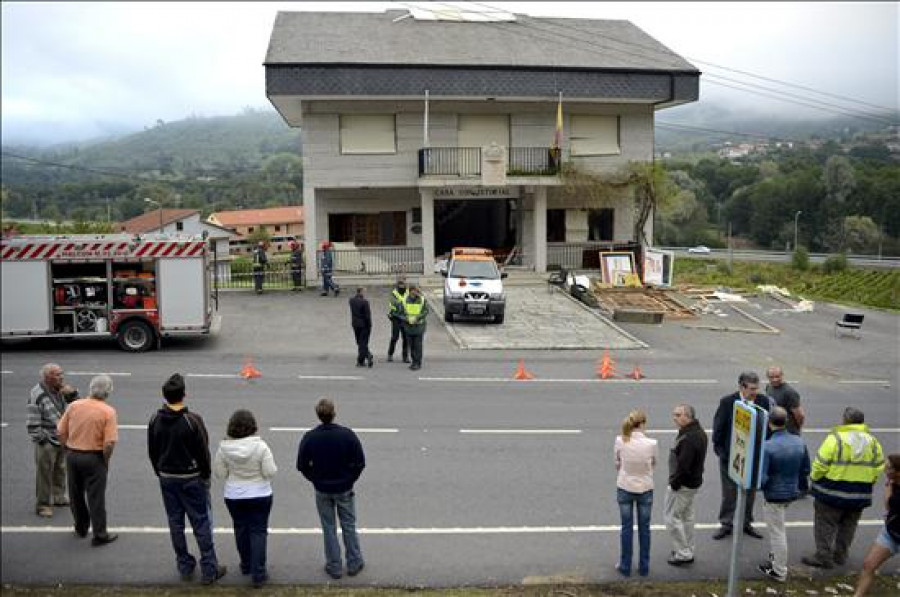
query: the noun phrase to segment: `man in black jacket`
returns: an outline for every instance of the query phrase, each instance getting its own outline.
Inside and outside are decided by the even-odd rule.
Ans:
[[[176,554],[176,564],[183,581],[192,579],[197,564],[196,559],[188,550],[185,534],[185,514],[190,521],[200,552],[201,583],[211,584],[226,574],[226,567],[219,565],[214,547],[211,524],[209,491],[211,463],[207,431],[202,418],[184,406],[185,384],[183,377],[177,373],[171,376],[161,388],[166,404],[153,415],[148,426],[148,453],[153,468],[159,479],[162,496],[168,519],[172,544]]]
[[[738,377],[739,391],[721,398],[714,417],[713,428],[713,441],[714,451],[719,459],[720,478],[722,490],[722,499],[719,515],[720,528],[712,537],[717,540],[725,538],[732,533],[733,519],[735,513],[737,496],[737,487],[728,474],[728,461],[733,421],[733,404],[739,400],[757,405],[769,412],[773,402],[768,396],[759,393],[759,376],[754,372],[742,372]],[[743,530],[746,535],[759,539],[764,537],[752,527],[753,518],[752,514],[756,491],[748,489],[746,497],[744,526]]]
[[[329,398],[321,398],[316,405],[315,410],[321,424],[304,435],[298,448],[297,469],[315,486],[316,504],[323,532],[326,563],[325,572],[335,580],[342,577],[341,551],[337,536],[335,513],[339,519],[344,543],[348,574],[353,577],[363,569],[364,564],[356,529],[355,496],[353,487],[366,465],[362,446],[356,434],[350,429],[334,423],[335,411],[334,403]]]
[[[358,351],[356,366],[361,368],[367,364],[371,368],[374,362],[374,358],[368,347],[372,326],[371,311],[369,301],[364,297],[364,287],[357,287],[355,296],[349,298],[349,303],[351,314],[351,322],[354,333]]]
[[[679,404],[673,411],[673,419],[679,430],[669,456],[669,480],[666,492],[664,518],[667,529],[673,539],[673,552],[667,561],[670,565],[677,566],[693,563],[695,546],[694,537],[694,525],[695,517],[694,500],[701,485],[708,442],[706,434],[696,419],[695,408],[686,404]]]

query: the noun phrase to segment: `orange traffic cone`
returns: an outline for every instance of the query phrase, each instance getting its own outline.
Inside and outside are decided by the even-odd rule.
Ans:
[[[245,363],[244,367],[241,369],[240,374],[244,379],[250,379],[257,378],[261,377],[261,373],[258,369],[253,366],[251,357],[247,357]]]
[[[519,359],[517,370],[514,375],[514,380],[530,380],[534,379],[534,375],[528,371],[524,367],[524,363],[523,359]]]
[[[631,373],[629,373],[624,376],[632,379],[637,380],[643,379],[646,376],[642,372],[640,365],[635,365]]]
[[[596,371],[599,378],[603,379],[607,379],[615,377],[615,362],[611,359],[607,350],[605,350],[603,358],[598,364]]]

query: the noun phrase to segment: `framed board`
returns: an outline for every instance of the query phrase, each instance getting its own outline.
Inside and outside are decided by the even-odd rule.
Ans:
[[[610,284],[620,286],[624,285],[624,280],[627,275],[634,274],[634,257],[632,253],[628,252],[600,252],[601,272],[602,282]]]

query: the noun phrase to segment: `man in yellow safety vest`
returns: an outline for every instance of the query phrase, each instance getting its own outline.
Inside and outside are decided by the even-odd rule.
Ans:
[[[814,498],[814,532],[816,554],[802,557],[802,562],[810,566],[828,569],[845,563],[862,511],[872,505],[872,490],[884,467],[885,462],[883,449],[864,423],[864,413],[856,408],[847,406],[843,415],[843,424],[835,427],[820,446],[811,471],[812,488],[811,492]]]
[[[426,327],[426,322],[429,309],[424,297],[417,285],[412,285],[406,298],[403,302],[403,328],[409,342],[411,361],[410,370],[417,370],[421,368],[423,352],[423,344]]]
[[[410,363],[408,340],[405,332],[403,328],[404,308],[404,303],[409,292],[406,286],[405,278],[401,277],[397,279],[396,287],[392,289],[390,299],[388,316],[391,323],[391,333],[387,355],[387,361],[392,361],[394,351],[399,338],[402,342],[402,358],[404,363]]]

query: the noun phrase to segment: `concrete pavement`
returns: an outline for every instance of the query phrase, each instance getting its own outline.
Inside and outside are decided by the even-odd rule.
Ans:
[[[838,308],[817,305],[817,312],[795,317],[759,309],[763,317],[776,319],[781,336],[762,336],[683,328],[679,323],[621,326],[650,346],[645,350],[615,351],[620,377],[600,382],[594,373],[598,350],[529,350],[525,363],[538,378],[532,382],[511,381],[519,350],[466,351],[457,346],[434,314],[429,321],[424,369],[413,373],[400,363],[383,363],[389,325],[377,312],[387,305],[387,288],[370,290],[376,320],[372,348],[378,362],[373,369],[356,369],[345,296],[324,298],[312,293],[223,294],[224,327],[218,339],[170,341],[162,351],[133,356],[119,351],[110,343],[41,342],[5,344],[2,356],[2,504],[2,582],[177,583],[158,486],[147,461],[143,426],[160,402],[159,385],[173,370],[187,373],[189,405],[206,418],[214,450],[232,411],[243,406],[254,410],[279,466],[269,542],[272,579],[276,583],[326,583],[311,489],[293,468],[301,430],[315,424],[312,408],[317,396],[330,395],[337,401],[339,421],[359,429],[369,463],[358,486],[360,527],[368,566],[363,574],[340,584],[423,586],[514,584],[534,577],[557,576],[590,582],[616,579],[612,566],[618,549],[618,513],[615,502],[612,444],[622,419],[635,406],[646,410],[662,456],[674,437],[668,415],[676,400],[694,403],[704,426],[709,427],[718,397],[733,390],[738,371],[779,363],[802,393],[809,417],[807,442],[814,450],[847,403],[860,404],[888,452],[899,450],[897,315],[866,311],[874,326],[859,340],[834,338],[831,332]],[[123,429],[112,467],[109,493],[110,524],[123,535],[111,548],[92,549],[69,534],[70,514],[62,510],[49,522],[33,515],[33,462],[24,426],[24,398],[42,363],[53,360],[63,365],[81,389],[97,371],[116,372],[114,400]],[[664,565],[670,542],[660,526],[666,461],[657,465],[651,579],[715,578],[726,575],[728,546],[710,540],[720,493],[714,459],[710,458],[698,505],[698,560],[691,571]],[[817,574],[798,563],[811,546],[812,501],[804,500],[789,509],[791,564],[795,574]],[[212,487],[219,556],[232,569],[225,584],[241,585],[247,580],[233,573],[237,560],[218,481]],[[857,569],[879,523],[880,508],[867,509],[846,570]],[[741,574],[750,577],[767,550],[767,542],[748,539],[743,552]],[[264,376],[249,383],[236,374],[249,355]],[[635,363],[650,376],[641,383],[620,378]]]

